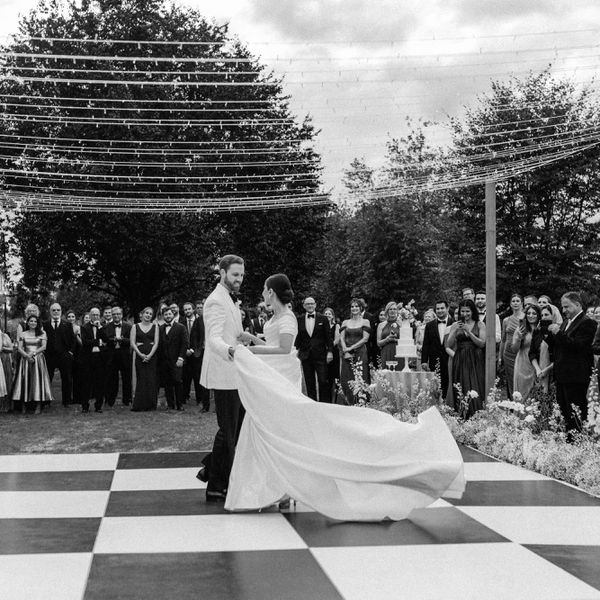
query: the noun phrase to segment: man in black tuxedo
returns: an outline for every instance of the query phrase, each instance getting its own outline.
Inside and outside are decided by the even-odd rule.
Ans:
[[[331,398],[329,393],[328,370],[327,366],[333,359],[333,338],[328,319],[323,315],[316,312],[316,301],[311,297],[307,297],[304,301],[303,306],[306,312],[303,316],[298,317],[298,334],[295,341],[295,345],[298,350],[298,356],[301,361],[308,396],[314,400],[318,399],[322,402],[330,402]],[[317,380],[318,382],[318,398],[317,395]]]
[[[72,403],[72,383],[73,361],[76,344],[76,337],[72,325],[62,320],[62,310],[60,304],[55,303],[50,306],[51,319],[43,324],[43,328],[47,336],[47,343],[45,357],[50,378],[52,382],[56,368],[60,371],[61,381],[61,400],[64,407]]]
[[[107,342],[105,353],[106,363],[106,401],[111,408],[114,404],[118,393],[120,373],[122,385],[122,405],[130,405],[132,398],[132,360],[130,342],[131,324],[123,321],[123,310],[118,306],[111,309],[112,320],[103,327]]]
[[[251,319],[251,322],[254,334],[259,338],[264,339],[264,326],[268,319],[267,311],[265,303],[259,303],[257,307],[258,313],[258,317]]]
[[[186,328],[188,336],[188,347],[186,351],[186,356],[183,368],[183,388],[184,404],[190,395],[192,381],[194,385],[196,404],[202,404],[202,412],[208,412],[210,408],[210,401],[209,390],[200,384],[200,378],[205,340],[205,330],[202,316],[197,317],[194,312],[194,306],[188,302],[183,305],[184,318],[182,323]]]
[[[428,369],[432,371],[439,369],[441,384],[442,398],[446,397],[449,384],[448,361],[448,355],[445,348],[445,342],[447,335],[447,330],[453,322],[452,318],[448,313],[448,303],[444,300],[438,300],[435,305],[435,309],[436,319],[429,322],[425,327],[423,340],[421,361],[424,371]]]
[[[164,385],[167,403],[169,409],[175,408],[179,411],[183,410],[183,367],[187,349],[189,345],[186,327],[180,323],[174,321],[174,312],[169,306],[163,312],[164,324],[160,326],[159,341],[159,365],[161,372],[161,380]]]
[[[99,308],[93,308],[89,311],[90,321],[81,327],[81,336],[82,344],[81,353],[82,387],[82,412],[89,413],[89,402],[92,397],[95,401],[95,412],[101,413],[106,391],[106,362],[105,358],[107,342],[105,331],[101,326],[100,312]]]
[[[584,315],[581,296],[575,292],[568,292],[561,297],[562,310],[565,317],[562,325],[552,324],[548,327],[549,334],[547,338],[547,342],[554,356],[554,374],[556,382],[556,392],[557,400],[564,418],[568,432],[581,428],[581,424],[575,415],[571,405],[579,408],[582,423],[587,419],[587,393],[593,366],[593,352],[592,347],[598,323]]]

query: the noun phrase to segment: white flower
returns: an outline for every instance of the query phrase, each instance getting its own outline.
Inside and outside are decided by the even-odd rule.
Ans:
[[[471,390],[467,393],[467,397],[474,399],[479,397],[478,391],[477,393],[475,390]]]
[[[524,419],[525,422],[530,423],[534,421],[535,419],[535,417],[533,415],[529,414]]]
[[[517,391],[516,391],[514,392],[513,393],[513,400],[516,402],[521,402],[523,399],[523,397],[521,393]]]

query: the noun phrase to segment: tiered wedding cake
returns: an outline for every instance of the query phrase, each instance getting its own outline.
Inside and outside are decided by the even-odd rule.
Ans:
[[[396,357],[401,358],[405,358],[405,370],[408,370],[408,358],[417,358],[417,349],[413,337],[413,331],[409,320],[402,320],[399,337],[396,350]]]

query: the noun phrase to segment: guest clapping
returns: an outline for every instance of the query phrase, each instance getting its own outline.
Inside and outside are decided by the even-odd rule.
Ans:
[[[514,379],[513,390],[520,393],[524,400],[528,398],[535,384],[537,377],[536,370],[529,356],[533,338],[541,322],[541,312],[538,306],[534,304],[530,304],[525,307],[524,316],[521,320],[518,327],[514,330],[512,341],[512,351],[517,353],[514,368]]]

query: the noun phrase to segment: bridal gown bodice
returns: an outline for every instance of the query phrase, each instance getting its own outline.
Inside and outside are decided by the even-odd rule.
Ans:
[[[320,513],[337,520],[377,521],[387,518],[396,520],[406,518],[413,509],[427,506],[442,496],[461,497],[465,487],[461,454],[450,432],[436,408],[431,408],[420,415],[418,424],[403,423],[384,413],[366,408],[316,402],[302,394],[299,383],[300,365],[295,353],[275,355],[255,355],[247,348],[238,345],[234,358],[240,398],[246,410],[229,482],[225,509],[230,510],[257,510],[272,505],[287,495]],[[280,334],[297,332],[297,322],[291,313],[272,321],[265,328],[267,345],[278,346]]]

